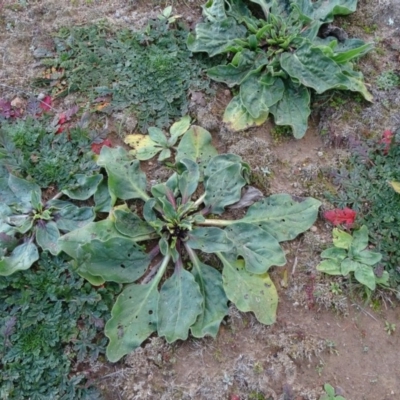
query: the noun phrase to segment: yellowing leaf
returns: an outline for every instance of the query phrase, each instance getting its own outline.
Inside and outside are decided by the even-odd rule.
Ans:
[[[395,192],[400,193],[400,182],[392,181],[390,181],[388,182]]]
[[[153,157],[161,150],[159,145],[148,136],[150,135],[136,134],[127,135],[124,142],[133,148],[134,150],[130,151],[130,153],[136,156],[140,160],[147,160]]]
[[[223,122],[227,124],[233,131],[239,131],[247,129],[253,126],[258,126],[262,124],[267,120],[269,113],[267,112],[261,112],[259,117],[257,119],[253,118],[243,105],[238,95],[231,100],[225,111],[223,118]]]

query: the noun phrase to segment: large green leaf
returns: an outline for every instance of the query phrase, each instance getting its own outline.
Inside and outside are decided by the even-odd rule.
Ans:
[[[18,202],[18,198],[16,197],[14,193],[9,186],[9,178],[7,177],[8,178],[2,177],[4,178],[0,178],[0,216],[5,212],[2,210],[6,209],[8,210],[10,209],[6,206],[9,205],[14,204]],[[8,212],[4,213],[8,214]]]
[[[112,318],[106,323],[105,330],[105,334],[110,340],[106,352],[109,361],[115,362],[141,345],[144,340],[157,330],[157,310],[159,295],[156,284],[152,282],[148,284],[142,285],[133,284],[126,287],[118,297],[111,312]]]
[[[330,89],[342,89],[360,92],[369,102],[372,98],[368,92],[360,79],[349,71],[340,66],[323,52],[320,48],[314,47],[308,42],[303,42],[305,43],[292,53],[288,52],[282,54],[280,61],[282,68],[295,80],[307,87],[311,87],[318,93],[322,93]]]
[[[190,327],[196,322],[197,318],[202,312],[203,297],[200,291],[199,285],[196,282],[192,274],[181,267],[174,272],[172,276],[165,281],[160,291],[160,296],[158,306],[158,334],[165,337],[169,344],[179,339],[183,340],[187,339]]]
[[[243,162],[241,157],[234,154],[228,153],[226,154],[221,154],[216,156],[211,159],[209,163],[208,163],[204,172],[204,178],[205,182],[214,174],[219,172],[219,171],[236,164],[242,166],[249,171],[249,166]]]
[[[91,257],[85,263],[86,267],[85,270],[91,274],[96,276],[100,276],[107,281],[113,281],[119,283],[130,283],[135,281],[141,277],[145,272],[151,261],[149,255],[144,252],[140,247],[129,238],[115,237],[106,241],[94,240],[82,245],[82,250],[86,256],[88,255]]]
[[[279,242],[293,239],[299,234],[310,228],[316,220],[318,215],[318,209],[322,202],[312,198],[304,198],[297,201],[288,194],[276,194],[262,200],[252,205],[248,210],[244,218],[236,221],[232,221],[232,224],[241,223],[243,222],[257,225],[262,229],[268,232],[276,238]]]
[[[347,255],[347,254],[346,250],[342,248],[333,247],[325,250],[321,253],[321,258],[325,258],[332,259],[337,261],[341,261],[345,259]]]
[[[245,130],[251,127],[256,126],[262,125],[268,118],[269,112],[264,112],[256,119],[253,118],[242,103],[239,95],[233,97],[225,110],[223,118],[223,122],[227,124],[232,131],[238,131]]]
[[[332,22],[335,15],[347,15],[354,12],[357,6],[357,0],[331,0],[327,1],[321,0],[316,1],[308,0],[292,0],[291,3],[297,5],[300,11],[305,15],[314,20],[319,20],[325,22]]]
[[[274,323],[276,318],[276,313],[278,301],[278,295],[274,284],[267,273],[261,274],[252,274],[245,269],[244,260],[238,260],[234,261],[218,252],[218,256],[224,264],[222,276],[224,289],[228,299],[232,301],[240,311],[246,312],[250,311],[254,312],[255,316],[261,323],[269,325]]]
[[[326,273],[330,275],[342,275],[342,271],[340,263],[336,260],[332,259],[327,259],[329,260],[324,260],[315,268],[319,271]]]
[[[188,235],[188,241],[186,242],[188,246],[194,249],[198,249],[206,253],[223,252],[230,251],[233,247],[233,243],[228,237],[226,232],[222,229],[214,227],[195,227]]]
[[[353,255],[354,259],[364,264],[371,266],[376,264],[381,261],[382,257],[382,254],[375,252],[367,250],[365,250]]]
[[[261,274],[267,272],[272,265],[281,266],[286,264],[286,258],[284,252],[276,238],[264,230],[253,224],[240,223],[229,226],[224,230],[235,246],[235,250],[231,253],[235,253],[244,258],[246,271],[256,274]]]
[[[36,192],[35,194],[37,198],[41,198],[41,191],[40,187],[36,184],[17,177],[11,174],[10,173],[8,180],[8,184],[15,197],[19,200],[19,207],[22,207],[21,211],[28,210],[32,208],[31,201],[32,196],[32,192]]]
[[[304,86],[313,88],[318,93],[322,93],[328,90],[342,86],[346,84],[347,78],[343,75],[339,66],[325,54],[320,48],[314,47],[309,43],[306,42],[294,52],[286,52],[282,54],[280,60],[282,68],[293,78],[302,83]]]
[[[196,190],[200,179],[200,173],[199,166],[197,162],[191,159],[186,158],[182,158],[176,163],[176,167],[179,173],[177,177],[179,190],[181,194],[182,199],[182,203],[185,204]]]
[[[202,172],[209,160],[218,154],[217,149],[211,144],[212,138],[209,132],[198,126],[193,125],[183,136],[178,146],[175,160],[177,162],[186,158],[194,161],[199,164],[201,173]]]
[[[341,270],[341,274],[344,276],[348,275],[350,272],[354,272],[362,266],[363,264],[360,263],[353,260],[349,258],[347,258],[343,260],[340,265]]]
[[[77,229],[81,228],[87,224],[93,221],[95,217],[94,211],[92,207],[78,207],[72,204],[68,204],[62,208],[55,213],[54,212],[55,219],[57,226],[60,231],[68,232]]]
[[[311,112],[310,107],[310,94],[308,89],[303,86],[295,86],[289,81],[285,81],[285,90],[281,100],[270,108],[270,112],[274,115],[274,121],[277,125],[286,126],[286,125],[291,126],[294,137],[298,139],[302,138],[305,134],[308,126],[308,118]]]
[[[231,163],[224,168],[220,169],[208,178],[205,184],[205,193],[204,204],[209,208],[211,213],[216,214],[222,214],[224,211],[226,206],[233,204],[240,200],[241,196],[241,190],[247,183],[242,174],[242,165],[238,163],[233,164]]]
[[[343,249],[348,250],[353,240],[353,239],[352,235],[344,231],[337,228],[334,228],[332,232],[333,236],[333,242],[335,247],[339,249]]]
[[[27,242],[29,243],[24,243],[18,246],[12,251],[11,255],[7,257],[3,257],[0,261],[0,276],[7,276],[12,274],[17,271],[29,269],[35,261],[39,260],[39,255],[38,250],[35,244]]]
[[[213,22],[201,23],[197,24],[195,30],[195,34],[188,34],[187,45],[190,51],[195,52],[207,52],[210,57],[226,52],[234,43],[234,39],[245,37],[247,31],[245,27],[241,25],[238,25],[234,18],[229,17],[223,20]]]
[[[257,54],[249,49],[244,48],[243,50],[237,53],[231,63],[225,65],[221,65],[210,68],[207,72],[208,76],[214,80],[220,82],[226,83],[230,87],[241,84],[244,79],[255,69],[256,69],[255,65]]]
[[[122,147],[112,148],[105,146],[102,149],[97,163],[106,169],[108,176],[108,180],[109,190],[114,199],[118,198],[123,200],[134,199],[141,199],[145,201],[149,198],[146,192],[146,175],[141,171],[139,161],[137,160],[132,161],[126,151]]]
[[[115,220],[115,227],[118,232],[129,237],[135,241],[147,240],[149,235],[155,232],[153,228],[145,221],[144,221],[139,217],[128,209],[127,210],[121,209],[114,209],[113,213]]]
[[[206,335],[210,335],[215,338],[218,332],[221,321],[228,313],[227,301],[228,301],[223,287],[221,274],[216,269],[196,260],[192,273],[199,287],[204,300],[202,306],[202,311],[198,317],[194,325],[190,328],[193,336],[200,338]]]
[[[240,89],[240,97],[243,105],[254,119],[257,120],[262,115],[264,115],[269,112],[270,107],[277,103],[283,97],[285,89],[283,82],[280,78],[271,77],[265,74],[255,73],[251,73],[242,83]]]
[[[363,250],[367,248],[369,240],[368,239],[368,228],[364,225],[359,229],[354,231],[352,237],[353,235],[353,239],[349,247],[349,253],[350,251],[353,255],[357,254]]]
[[[90,198],[96,192],[97,188],[103,179],[103,177],[101,174],[89,176],[78,174],[75,176],[76,184],[69,188],[62,191],[65,194],[72,199],[79,200],[86,200]]]
[[[36,241],[39,246],[44,250],[50,251],[53,255],[57,255],[61,251],[58,244],[58,240],[60,236],[60,233],[55,222],[51,221],[42,221],[36,225]]]
[[[329,47],[331,50],[331,58],[338,64],[343,64],[354,59],[354,58],[358,58],[366,54],[373,49],[374,46],[373,43],[366,43],[360,39],[347,39],[339,43],[336,38],[332,36],[327,36],[329,37],[323,39],[318,37],[313,40],[314,47],[319,46],[322,50]]]
[[[80,256],[80,246],[93,240],[107,241],[112,238],[119,237],[123,237],[121,233],[115,228],[114,222],[108,219],[97,222],[92,222],[79,229],[73,231],[63,236],[59,239],[59,243],[60,249],[73,258],[78,259]]]
[[[363,75],[361,72],[353,70],[353,66],[351,62],[343,64],[339,64],[343,74],[347,77],[347,82],[345,87],[341,87],[340,89],[345,89],[353,91],[358,92],[368,101],[373,101],[373,96],[369,92],[363,80]]]
[[[94,195],[95,209],[96,212],[109,212],[111,209],[112,205],[112,201],[110,193],[108,189],[108,183],[105,179],[99,185]]]
[[[361,264],[359,268],[356,269],[354,273],[354,277],[362,284],[366,286],[371,290],[375,290],[376,286],[376,284],[375,275],[372,267],[367,265]]]
[[[191,121],[190,115],[186,115],[172,125],[170,129],[170,134],[171,138],[168,142],[171,146],[175,145],[177,138],[181,136],[189,129]]]
[[[224,20],[226,17],[225,6],[225,0],[208,0],[206,4],[202,6],[203,10],[203,15],[210,21],[217,21]]]

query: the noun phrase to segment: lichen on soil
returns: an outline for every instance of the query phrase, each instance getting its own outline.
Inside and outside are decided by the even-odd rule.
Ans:
[[[331,283],[335,281],[316,272],[320,252],[330,244],[331,228],[319,221],[312,230],[285,246],[288,262],[286,266],[273,270],[272,277],[278,288],[280,300],[276,324],[269,327],[259,324],[251,314],[240,313],[233,306],[216,339],[194,339],[169,345],[161,338],[153,337],[123,361],[115,365],[105,362],[98,366],[91,382],[102,390],[105,398],[130,400],[139,399],[224,399],[237,398],[244,399],[317,400],[322,393],[323,384],[328,382],[348,400],[394,400],[400,398],[399,333],[390,336],[384,331],[385,321],[399,322],[399,308],[383,298],[378,309],[374,310],[352,295],[350,289],[338,294],[332,292]],[[356,14],[338,19],[349,35],[376,42],[376,50],[360,60],[358,67],[363,73],[375,100],[369,105],[354,95],[342,94],[339,104],[334,96],[315,97],[309,130],[302,141],[284,137],[277,142],[271,134],[272,122],[244,133],[230,132],[221,122],[223,110],[232,96],[225,86],[217,86],[216,98],[207,104],[192,104],[191,110],[198,123],[212,132],[214,145],[222,152],[230,151],[241,155],[257,173],[256,184],[267,194],[283,192],[298,196],[321,196],[324,191],[332,189],[322,172],[343,162],[348,155],[342,145],[349,136],[363,138],[379,135],[383,129],[394,129],[400,125],[400,88],[378,89],[375,84],[378,76],[388,70],[398,70],[400,58],[400,3],[395,0],[360,0]],[[201,1],[126,1],[76,0],[60,2],[55,0],[21,1],[3,0],[0,4],[0,97],[25,96],[32,91],[29,84],[41,71],[39,55],[41,51],[53,52],[51,35],[63,26],[81,25],[106,20],[117,27],[143,26],[149,18],[154,18],[166,4],[172,4],[191,27],[201,18]],[[166,173],[156,163],[146,166],[154,181],[162,179]],[[131,133],[132,129],[121,124],[119,133]],[[117,138],[117,132],[109,132]]]

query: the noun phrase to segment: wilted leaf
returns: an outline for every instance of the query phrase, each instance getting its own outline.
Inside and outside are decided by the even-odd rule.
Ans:
[[[400,182],[393,181],[389,181],[390,186],[392,187],[395,192],[400,193]]]

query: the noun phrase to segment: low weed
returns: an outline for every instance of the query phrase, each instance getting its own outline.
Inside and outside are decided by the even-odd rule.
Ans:
[[[109,285],[107,289],[99,288],[95,289],[76,274],[61,257],[54,257],[44,252],[41,259],[33,270],[19,272],[9,277],[0,277],[0,370],[0,399],[29,399],[36,400],[61,398],[66,400],[91,399],[100,399],[99,393],[88,385],[84,373],[77,371],[85,363],[85,371],[90,373],[90,367],[86,363],[94,363],[105,350],[106,340],[100,333],[110,315],[109,307],[118,285]]]
[[[56,58],[46,60],[46,64],[57,69],[68,83],[67,88],[62,94],[77,91],[84,93],[93,101],[106,96],[109,102],[104,111],[110,112],[131,107],[135,112],[140,130],[144,133],[151,124],[163,128],[188,112],[188,89],[199,91],[204,90],[209,91],[209,81],[202,72],[209,62],[205,56],[193,56],[186,46],[187,29],[179,22],[169,25],[168,18],[162,18],[150,22],[146,28],[140,31],[124,29],[114,33],[105,24],[61,29],[55,39],[57,54]],[[41,79],[36,83],[50,83],[51,79]]]
[[[388,182],[400,182],[400,170],[398,161],[400,157],[400,131],[381,140],[371,140],[363,144],[354,139],[350,140],[351,155],[347,164],[333,173],[334,180],[340,187],[337,195],[326,193],[328,200],[340,208],[349,207],[358,212],[356,223],[366,225],[369,230],[369,239],[375,250],[382,254],[382,264],[385,270],[389,272],[391,284],[394,285],[400,281],[400,249],[398,245],[400,237],[400,196]]]
[[[389,90],[394,88],[400,85],[400,77],[398,74],[391,70],[382,72],[378,77],[377,76],[376,83],[377,87],[382,90]]]
[[[62,189],[72,181],[75,174],[91,174],[99,169],[94,160],[91,148],[92,140],[88,132],[79,128],[71,128],[68,132],[56,133],[50,123],[48,117],[44,116],[36,119],[28,116],[25,120],[3,122],[0,128],[0,166],[5,167],[8,171],[35,182],[42,188],[46,188],[53,184],[57,185],[58,189]]]

